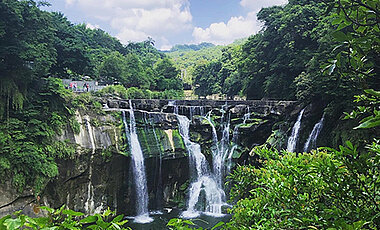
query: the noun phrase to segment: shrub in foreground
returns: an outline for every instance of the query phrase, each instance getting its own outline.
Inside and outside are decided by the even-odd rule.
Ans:
[[[43,217],[34,218],[21,214],[20,211],[16,212],[12,215],[3,216],[0,220],[0,230],[30,229],[57,230],[65,229],[74,230],[84,229],[103,230],[130,230],[130,227],[123,227],[128,221],[123,219],[123,215],[116,216],[114,212],[109,210],[109,208],[101,214],[97,214],[86,216],[82,213],[67,209],[63,206],[57,210],[42,206],[43,207],[36,207],[35,211],[43,210],[47,215]]]
[[[231,198],[238,202],[231,210],[233,214],[232,225],[239,229],[372,229],[376,229],[380,227],[380,148],[379,143],[374,143],[364,152],[360,152],[348,141],[345,147],[341,146],[339,150],[324,148],[311,153],[304,153],[300,154],[284,152],[265,148],[256,148],[255,153],[263,159],[262,167],[258,169],[252,166],[239,166],[230,177],[233,182]]]

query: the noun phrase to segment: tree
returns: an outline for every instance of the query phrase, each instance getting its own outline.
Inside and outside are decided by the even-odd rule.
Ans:
[[[46,76],[49,72],[51,65],[55,62],[56,52],[52,46],[53,42],[53,30],[50,22],[51,18],[50,14],[39,10],[35,2],[31,1],[21,1],[5,0],[0,2],[0,71],[1,75],[0,80],[0,119],[6,113],[8,118],[10,110],[22,108],[28,92],[35,81],[42,76]]]
[[[82,40],[83,34],[61,13],[52,13],[53,24],[55,29],[54,47],[57,51],[57,59],[56,63],[52,67],[52,72],[55,76],[60,77],[74,77],[72,75],[82,75],[87,73],[85,71],[90,64],[90,60],[89,56],[87,52],[87,44]]]
[[[195,93],[200,96],[205,96],[213,94],[220,93],[221,91],[221,84],[222,82],[219,73],[222,67],[222,63],[219,61],[213,61],[215,62],[210,62],[202,64],[196,66],[193,73],[194,79],[195,89]]]
[[[146,89],[150,88],[152,78],[149,78],[143,66],[143,64],[138,57],[134,54],[130,53],[131,54],[127,54],[126,58],[125,67],[125,78],[124,76],[121,82],[127,87],[135,87],[146,88]]]
[[[375,91],[380,88],[378,63],[380,62],[380,19],[380,5],[378,1],[374,0],[359,0],[345,1],[340,0],[331,2],[330,8],[336,8],[336,12],[332,15],[335,19],[332,23],[339,26],[333,34],[336,40],[341,43],[333,50],[339,50],[335,60],[330,60],[330,64],[325,67],[328,74],[332,74],[335,70],[344,79],[352,79],[359,80],[361,89],[364,90],[364,94],[356,96],[356,102],[362,103],[350,114],[346,113],[346,118],[361,118],[360,125],[355,128],[372,128],[380,126],[380,114],[379,109],[380,91]]]
[[[126,61],[125,57],[120,54],[119,52],[115,51],[109,55],[104,58],[104,60],[100,66],[99,71],[99,73],[102,79],[111,84],[115,82],[121,82],[126,80]]]
[[[242,51],[243,60],[241,73],[247,80],[244,91],[249,99],[260,99],[263,97],[281,99],[295,99],[295,85],[293,81],[305,68],[306,64],[311,60],[319,45],[315,29],[325,16],[324,11],[326,4],[321,1],[290,1],[287,5],[283,7],[278,6],[262,9],[258,14],[258,19],[264,23],[264,30],[259,34],[252,36],[243,46]]]
[[[182,82],[179,78],[180,74],[180,72],[174,65],[172,61],[168,58],[164,58],[159,61],[155,64],[154,70],[156,75],[155,79],[156,83],[156,89],[161,90],[167,90],[171,89],[176,90],[182,90],[183,88]]]

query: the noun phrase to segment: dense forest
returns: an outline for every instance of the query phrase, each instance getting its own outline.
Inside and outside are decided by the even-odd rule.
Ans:
[[[58,173],[54,159],[61,157],[69,157],[74,149],[62,142],[51,142],[65,124],[71,122],[74,128],[76,124],[72,118],[76,108],[81,105],[94,103],[94,107],[102,107],[98,102],[89,102],[87,98],[76,97],[69,91],[65,90],[59,78],[80,79],[85,76],[89,76],[94,80],[110,84],[119,83],[122,87],[107,89],[119,92],[121,96],[126,98],[143,97],[180,97],[182,93],[182,83],[179,77],[179,72],[170,59],[153,47],[154,43],[152,39],[142,42],[123,45],[116,39],[99,29],[88,29],[84,24],[74,25],[61,13],[52,13],[40,10],[37,1],[18,1],[10,0],[0,2],[0,54],[1,58],[0,69],[1,76],[0,81],[0,147],[1,151],[0,162],[0,176],[13,177],[13,183],[21,190],[28,184],[34,185],[37,194],[48,178],[54,178]]]
[[[146,41],[124,44],[100,29],[90,29],[84,24],[73,24],[61,13],[44,11],[39,8],[47,3],[30,0],[1,0],[0,5],[0,178],[9,178],[12,184],[21,194],[27,187],[38,197],[48,182],[59,174],[56,159],[72,159],[75,155],[75,145],[55,139],[68,124],[75,132],[79,125],[75,118],[76,109],[88,108],[101,113],[102,105],[94,97],[114,94],[125,99],[136,98],[183,99],[184,84],[188,84],[199,97],[220,93],[232,99],[236,95],[250,99],[296,100],[300,105],[319,104],[333,121],[350,120],[347,126],[334,127],[331,136],[339,132],[340,141],[309,153],[289,153],[264,146],[256,147],[252,150],[260,160],[260,168],[250,165],[238,167],[229,177],[231,181],[232,220],[228,223],[220,223],[215,228],[240,229],[378,229],[380,225],[380,148],[379,141],[380,111],[379,49],[380,39],[380,5],[378,0],[289,0],[287,5],[260,9],[257,17],[263,24],[262,30],[256,34],[227,46],[215,46],[209,43],[197,45],[177,45],[167,52],[161,52],[154,47],[154,40],[148,37]],[[19,214],[0,219],[0,229],[16,229],[24,225],[32,229],[62,229],[57,227],[69,223],[73,230],[88,227],[89,223],[105,223],[103,227],[94,229],[118,229],[126,223],[118,217],[111,223],[102,221],[112,214],[109,210],[101,216],[89,216],[81,222],[75,220],[75,216],[84,216],[73,211],[54,210],[44,207],[50,214],[47,221],[29,218]],[[105,84],[113,85],[94,95],[86,94],[76,95],[63,87],[61,79],[81,79],[86,76]],[[174,229],[193,229],[195,224],[188,220],[172,219],[168,227]],[[330,135],[325,140],[333,141]]]

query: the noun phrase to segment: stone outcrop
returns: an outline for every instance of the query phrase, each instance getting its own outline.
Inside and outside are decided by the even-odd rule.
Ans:
[[[238,135],[238,142],[240,146],[237,150],[235,161],[242,163],[246,159],[251,148],[256,145],[264,144],[271,135],[273,126],[286,117],[294,108],[295,102],[267,101],[212,101],[202,100],[198,101],[144,100],[132,100],[135,112],[137,131],[140,143],[144,154],[147,173],[149,204],[151,210],[167,207],[180,207],[185,205],[187,186],[189,182],[189,171],[187,151],[178,130],[177,118],[174,112],[187,116],[193,120],[190,129],[191,140],[201,144],[202,150],[207,158],[211,158],[212,134],[210,124],[206,122],[203,116],[210,112],[219,134],[221,131],[219,125],[223,119],[229,119],[231,124],[230,132],[236,131]],[[58,160],[59,176],[48,184],[41,196],[40,204],[47,205],[57,208],[64,204],[75,210],[93,212],[108,207],[128,215],[133,215],[135,203],[133,184],[128,145],[125,136],[121,114],[121,110],[129,109],[129,101],[107,99],[102,99],[104,104],[107,104],[104,114],[96,114],[84,111],[77,112],[76,118],[80,126],[79,132],[75,133],[69,126],[57,139],[62,140],[67,140],[77,146],[77,155],[72,159]],[[23,209],[27,212],[33,212],[33,207],[37,202],[32,192],[25,192],[19,196],[7,182],[5,188],[0,188],[0,215],[19,209]],[[92,209],[86,210],[87,204],[94,203]],[[246,113],[250,114],[249,119],[243,119]]]

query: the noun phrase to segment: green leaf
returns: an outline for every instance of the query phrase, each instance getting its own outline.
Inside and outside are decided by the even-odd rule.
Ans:
[[[353,146],[351,142],[350,141],[346,141],[346,145],[350,148],[348,149],[353,149]]]
[[[40,209],[45,210],[50,213],[53,213],[55,210],[52,208],[45,206],[40,206]]]
[[[380,116],[375,116],[377,117],[373,117],[365,122],[360,124],[360,125],[354,128],[355,129],[366,129],[375,127],[380,126]]]
[[[214,230],[218,228],[219,227],[223,226],[225,223],[224,222],[220,222],[218,223],[212,228],[210,229],[213,230]]]
[[[84,224],[92,223],[97,221],[97,217],[95,216],[89,216],[79,221],[79,223]]]
[[[115,227],[115,228],[120,230],[121,228],[118,224],[114,223],[111,224]]]
[[[344,22],[346,23],[342,23],[338,26],[337,31],[339,31],[343,29],[352,24],[352,22]]]
[[[344,33],[340,31],[336,31],[332,33],[332,35],[336,40],[341,42],[349,40],[348,39],[348,38],[345,33]]]
[[[85,214],[81,212],[77,212],[69,209],[66,209],[62,211],[62,215],[63,214],[71,216],[82,216]]]
[[[42,230],[55,230],[60,228],[58,226],[54,226],[52,227],[46,227],[40,229]]]
[[[336,25],[341,23],[343,20],[343,18],[338,17],[340,18],[335,18],[331,23],[332,25]]]
[[[3,224],[5,221],[6,220],[12,217],[10,216],[12,215],[7,215],[3,217],[0,219],[0,230],[1,228],[3,225]]]
[[[14,219],[7,219],[4,221],[4,225],[7,226],[7,230],[15,230],[20,228],[21,226],[21,220],[18,218]]]
[[[376,97],[380,97],[380,91],[376,91],[372,89],[368,89],[364,90],[366,92],[364,93],[370,94]]]
[[[122,214],[117,216],[110,222],[115,223],[121,221],[123,219],[124,215],[123,216]]]

